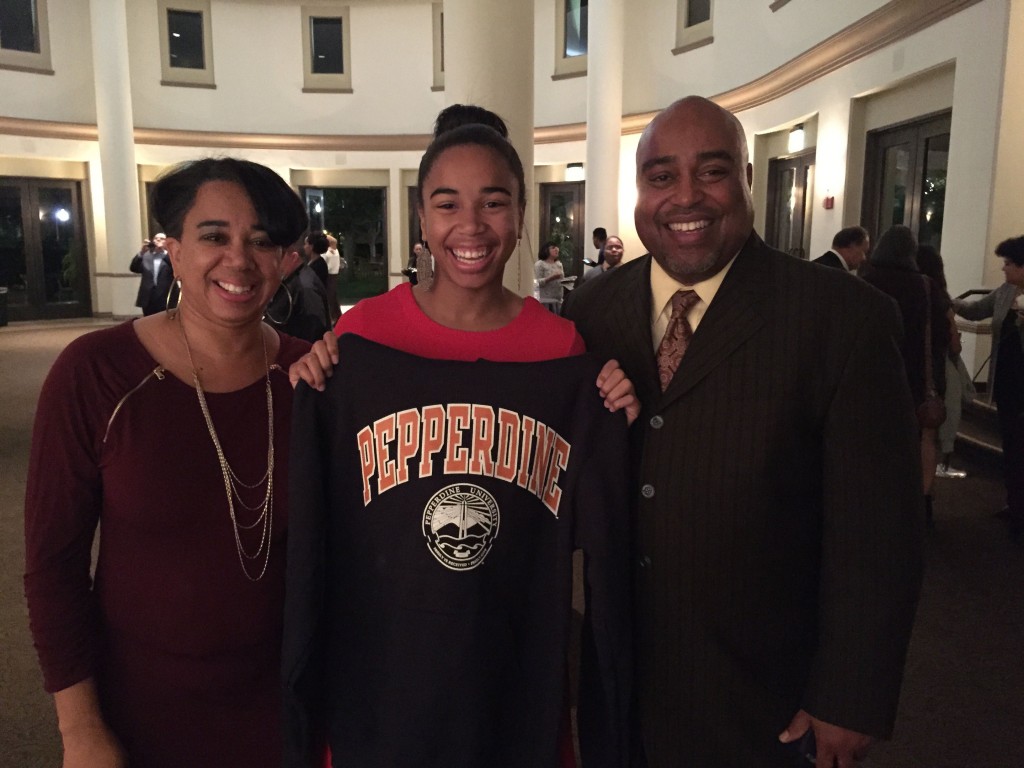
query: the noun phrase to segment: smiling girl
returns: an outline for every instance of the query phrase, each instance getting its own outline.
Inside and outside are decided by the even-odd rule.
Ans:
[[[343,338],[320,341],[290,372],[324,394],[297,391],[291,497],[298,516],[292,519],[284,644],[289,767],[314,764],[326,739],[336,765],[532,768],[572,764],[566,671],[574,547],[587,552],[588,614],[584,658],[590,661],[581,696],[580,742],[587,765],[625,765],[625,708],[628,701],[628,548],[624,422],[603,410],[639,411],[630,383],[613,360],[598,372],[573,324],[502,286],[503,273],[521,237],[526,200],[523,167],[514,147],[492,126],[498,118],[487,112],[488,125],[471,123],[440,131],[421,159],[417,192],[422,236],[434,258],[434,278],[428,286],[402,284],[382,296],[362,301],[341,317],[334,331]]]

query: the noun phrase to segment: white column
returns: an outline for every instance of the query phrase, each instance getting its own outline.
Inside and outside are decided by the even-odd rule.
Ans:
[[[105,227],[107,254],[97,254],[96,263],[100,272],[127,273],[130,258],[139,250],[141,227],[138,176],[136,167],[129,69],[128,38],[125,0],[90,0],[92,44],[99,151],[103,183],[104,219],[96,225]],[[134,291],[123,290],[120,282],[127,278],[111,277],[118,283],[111,292],[111,311],[116,315],[137,314],[138,310],[134,306]]]
[[[526,296],[532,292],[534,252],[533,239],[536,203],[533,199],[534,125],[533,85],[534,67],[534,4],[532,0],[445,0],[445,104],[472,103],[485,107],[499,114],[507,123],[511,140],[523,163],[526,181],[527,213],[523,239],[518,254],[509,261],[505,274],[505,285]]]
[[[605,227],[610,235],[619,232],[619,186],[624,42],[624,13],[623,0],[602,0],[589,5],[587,104],[587,118],[585,223],[587,242],[585,253],[591,255],[590,234],[595,227]]]

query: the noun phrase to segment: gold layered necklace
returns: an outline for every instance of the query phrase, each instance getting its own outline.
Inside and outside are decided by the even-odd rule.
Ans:
[[[223,478],[229,513],[240,564],[245,575],[252,582],[260,581],[266,571],[270,556],[273,512],[273,477],[275,457],[274,444],[274,415],[269,362],[267,354],[266,339],[261,330],[265,366],[266,396],[268,419],[268,435],[267,468],[262,477],[254,483],[247,483],[239,478],[227,459],[212,420],[209,409],[179,311],[173,314],[177,321],[192,371],[194,385],[208,431],[216,452]],[[265,483],[266,488],[262,503],[251,506],[243,499],[240,488],[251,493]],[[248,551],[242,541],[242,534],[258,528],[260,533],[259,543],[254,552]],[[240,523],[236,511],[236,500],[239,507],[249,511],[259,513],[254,521],[248,524]],[[252,575],[255,569],[259,570],[258,574]]]

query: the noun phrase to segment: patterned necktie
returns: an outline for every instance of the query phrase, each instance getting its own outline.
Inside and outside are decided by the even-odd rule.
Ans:
[[[687,315],[689,311],[700,299],[694,290],[679,290],[671,297],[672,311],[668,327],[657,351],[656,355],[660,385],[663,392],[667,389],[679,365],[693,334]]]

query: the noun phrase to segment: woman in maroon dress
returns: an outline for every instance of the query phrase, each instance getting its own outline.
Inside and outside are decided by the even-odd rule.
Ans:
[[[194,767],[273,766],[280,765],[279,672],[291,392],[285,372],[309,345],[277,333],[262,322],[263,308],[278,288],[281,253],[306,227],[305,209],[293,191],[273,171],[253,163],[227,158],[202,160],[180,166],[157,182],[150,207],[168,236],[167,251],[182,290],[179,308],[80,337],[60,355],[43,386],[35,425],[26,498],[26,588],[31,626],[48,690],[54,694],[66,766]],[[98,525],[101,529],[94,579],[90,577],[90,552]]]

